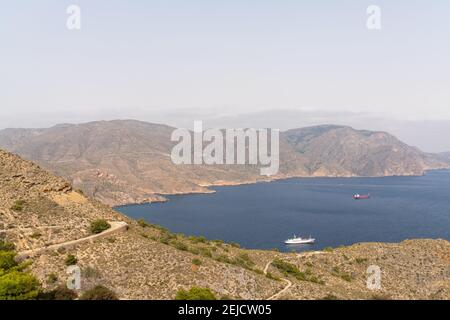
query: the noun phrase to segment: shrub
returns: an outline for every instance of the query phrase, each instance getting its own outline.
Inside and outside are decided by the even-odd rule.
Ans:
[[[367,262],[367,259],[365,258],[356,258],[355,261],[359,264],[361,264]]]
[[[92,289],[85,292],[81,295],[80,300],[118,300],[116,293],[109,289],[103,286],[99,285]]]
[[[34,232],[30,237],[34,239],[39,239],[42,235],[42,234],[38,232]]]
[[[196,243],[206,243],[207,241],[207,239],[205,237],[201,236],[191,236],[188,238],[191,242]]]
[[[66,266],[69,266],[77,264],[78,260],[74,255],[70,254],[66,257],[65,262]]]
[[[273,280],[279,281],[282,280],[278,277],[269,272],[267,272],[266,275],[267,278]]]
[[[306,281],[319,284],[324,284],[324,281],[319,279],[320,278],[312,274],[311,270],[308,269],[306,272],[302,272],[294,265],[284,261],[280,259],[275,259],[271,264],[275,267],[286,276],[290,275],[301,281]]]
[[[179,250],[184,251],[188,251],[188,246],[182,242],[178,241],[175,241],[173,244],[174,247]]]
[[[48,275],[47,279],[47,283],[52,284],[56,283],[58,280],[58,276],[54,273],[52,273]]]
[[[332,270],[332,275],[339,277],[344,280],[348,282],[351,282],[353,279],[351,275],[350,274],[340,270],[339,267],[334,267]]]
[[[212,253],[211,252],[208,248],[202,247],[197,249],[199,250],[199,251],[202,256],[211,258],[212,257]]]
[[[15,249],[15,245],[12,243],[7,242],[0,240],[0,251],[14,251]]]
[[[139,226],[140,226],[144,228],[151,226],[143,219],[139,219],[137,222]]]
[[[203,263],[202,262],[200,259],[194,258],[192,261],[193,264],[199,266]]]
[[[17,262],[15,261],[15,257],[16,255],[14,251],[0,251],[0,271],[3,269],[5,271],[17,266]]]
[[[18,271],[12,271],[0,276],[0,300],[24,300],[37,299],[39,291],[40,288],[38,280],[33,276],[27,273],[22,272]]]
[[[240,248],[240,245],[237,243],[233,243],[235,242],[229,244],[231,245],[231,246],[235,248]]]
[[[22,211],[24,209],[24,205],[27,203],[23,200],[19,200],[15,201],[11,207],[11,210],[16,211]]]
[[[216,260],[216,261],[224,263],[231,264],[234,262],[232,261],[231,261],[229,257],[225,255],[220,255],[214,259]]]
[[[214,294],[207,288],[192,287],[189,291],[185,291],[184,289],[180,289],[177,293],[175,299],[178,300],[217,300]]]
[[[90,229],[91,233],[96,234],[98,234],[110,228],[112,226],[104,219],[99,219],[91,223]]]
[[[235,260],[236,264],[241,266],[245,268],[252,268],[255,264],[247,253],[241,253]]]
[[[69,289],[65,286],[61,285],[62,286],[58,286],[56,289],[43,293],[39,294],[39,295],[38,299],[43,300],[73,300],[77,298],[77,295],[75,291]]]

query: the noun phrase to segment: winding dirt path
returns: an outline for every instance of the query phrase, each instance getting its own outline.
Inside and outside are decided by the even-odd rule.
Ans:
[[[290,280],[283,278],[282,279],[286,284],[286,286],[281,290],[275,294],[266,299],[267,300],[275,300],[284,293],[292,286],[292,282]],[[268,269],[273,261],[269,261],[266,265],[263,271],[265,275],[267,275]]]
[[[87,237],[82,238],[61,243],[35,249],[20,252],[18,255],[21,258],[26,258],[32,255],[44,252],[50,250],[57,250],[61,248],[65,248],[69,247],[86,242],[101,238],[106,237],[112,234],[125,231],[128,229],[128,225],[126,222],[118,221],[109,221],[110,226],[112,227],[98,234],[91,235]]]

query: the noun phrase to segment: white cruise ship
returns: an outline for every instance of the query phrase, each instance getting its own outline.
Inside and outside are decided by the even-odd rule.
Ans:
[[[294,235],[294,237],[285,241],[285,244],[313,244],[315,241],[315,239],[310,236],[311,237],[307,238],[296,237],[296,235]]]

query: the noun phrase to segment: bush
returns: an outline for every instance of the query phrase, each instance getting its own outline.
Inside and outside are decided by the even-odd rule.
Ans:
[[[91,223],[90,229],[91,233],[96,234],[98,234],[112,227],[111,226],[105,219],[99,219]]]
[[[78,261],[78,259],[73,255],[70,254],[66,257],[65,262],[66,266],[76,265]]]
[[[206,243],[207,241],[207,239],[205,237],[201,236],[191,236],[188,238],[191,242],[196,243]]]
[[[12,243],[7,242],[0,240],[0,251],[14,251],[15,249],[15,245]]]
[[[189,291],[185,291],[184,289],[180,289],[177,293],[175,299],[178,300],[217,300],[214,294],[207,288],[192,287]]]
[[[0,251],[0,271],[3,269],[5,271],[17,266],[17,262],[15,261],[15,257],[16,255],[14,251]]]
[[[24,207],[24,205],[27,203],[23,200],[17,200],[17,202],[16,200],[12,206],[11,205],[11,210],[16,211],[22,211]]]
[[[199,266],[203,263],[202,262],[200,259],[194,258],[192,261],[193,264],[197,266]]]
[[[266,277],[269,279],[277,281],[281,281],[282,280],[278,277],[269,272],[267,272]]]
[[[140,226],[144,228],[146,228],[150,226],[144,219],[139,219],[137,222],[139,226]]]
[[[38,299],[43,300],[73,300],[77,298],[77,295],[75,291],[69,289],[65,286],[61,285],[62,286],[59,286],[55,289],[48,292],[43,293],[39,294]]]
[[[316,276],[312,274],[311,270],[307,270],[306,272],[302,272],[294,265],[284,261],[280,259],[275,259],[271,264],[275,267],[286,276],[290,275],[301,281],[306,281],[319,284],[324,284],[324,281],[320,279]]]
[[[48,275],[47,279],[47,283],[52,284],[56,283],[58,280],[58,276],[54,273],[52,273]]]
[[[37,299],[39,291],[40,288],[38,280],[33,276],[27,273],[22,272],[18,271],[12,271],[0,276],[0,300],[24,300]]]
[[[14,202],[10,208],[11,210],[18,211],[22,211],[25,204],[26,203],[22,200],[18,200]]]
[[[332,270],[332,275],[339,277],[345,281],[350,282],[354,279],[353,278],[350,274],[340,270],[339,267],[334,267]]]
[[[188,251],[188,249],[189,249],[187,245],[182,242],[178,241],[175,241],[173,244],[174,247],[179,250],[184,251]]]
[[[99,285],[92,289],[85,292],[84,292],[80,298],[80,300],[119,300],[115,292],[103,286]]]

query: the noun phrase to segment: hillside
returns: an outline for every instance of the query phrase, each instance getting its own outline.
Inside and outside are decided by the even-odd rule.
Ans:
[[[435,156],[423,153],[418,149],[407,145],[388,133],[363,130],[356,130],[349,127],[341,126],[325,125],[320,126],[289,130],[284,132],[283,136],[294,150],[308,159],[308,168],[311,175],[318,176],[383,176],[406,175],[421,175],[426,170],[445,167]]]
[[[450,163],[450,152],[442,152],[444,153],[439,153],[438,156],[440,160],[445,162]]]
[[[88,198],[72,189],[71,185],[33,164],[7,152],[0,151],[0,239],[15,243],[19,256],[32,262],[31,270],[39,279],[44,289],[48,290],[66,282],[67,273],[65,261],[69,254],[75,256],[82,271],[82,292],[99,283],[113,289],[121,299],[172,299],[180,288],[186,289],[197,286],[210,288],[216,296],[237,299],[265,299],[269,298],[286,299],[377,299],[381,298],[398,299],[450,299],[450,242],[443,240],[410,240],[397,244],[367,243],[318,252],[295,254],[241,249],[236,245],[226,244],[220,241],[210,241],[200,237],[189,237],[173,234],[160,227],[131,220],[94,200]],[[107,219],[112,225],[127,223],[128,229],[113,230],[108,234],[99,234],[97,238],[68,245],[68,241],[86,239],[90,234],[89,227],[91,222],[101,218]],[[380,266],[382,273],[382,289],[377,291],[366,289],[366,268],[373,264]],[[286,265],[291,271],[286,274]]]
[[[110,205],[117,205],[162,200],[164,194],[170,194],[200,192],[209,192],[207,186],[249,183],[264,180],[256,166],[234,165],[222,166],[174,165],[169,157],[174,143],[169,140],[174,127],[130,120],[94,122],[77,125],[64,124],[47,129],[8,129],[0,131],[0,147],[33,161],[54,173],[65,178],[72,183],[75,189],[81,189],[84,193]],[[271,178],[322,176],[376,176],[399,175],[422,175],[425,170],[449,166],[437,159],[403,143],[387,133],[356,130],[349,127],[335,126],[319,126],[307,128],[290,130],[280,135],[280,172]]]

